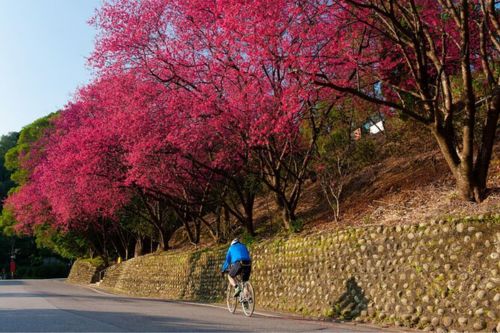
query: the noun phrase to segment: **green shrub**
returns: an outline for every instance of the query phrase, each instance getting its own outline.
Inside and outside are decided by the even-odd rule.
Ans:
[[[100,257],[96,257],[94,258],[90,258],[80,259],[81,262],[86,262],[91,264],[92,266],[97,267],[104,267],[105,265],[105,264],[104,260]]]
[[[241,237],[241,242],[246,245],[249,246],[251,246],[255,241],[255,240],[254,236],[250,235],[249,233],[245,232]]]
[[[295,233],[300,232],[303,228],[304,224],[304,220],[302,219],[296,219],[291,222],[291,232]]]

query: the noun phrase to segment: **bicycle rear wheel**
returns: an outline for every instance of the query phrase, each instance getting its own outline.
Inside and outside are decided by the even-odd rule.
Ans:
[[[243,292],[242,290],[243,295],[242,300],[241,302],[243,311],[245,315],[245,316],[249,317],[253,314],[255,307],[255,296],[253,287],[250,282],[246,281],[244,285]]]
[[[235,289],[229,282],[228,286],[226,296],[227,307],[229,312],[232,313],[234,313],[236,309],[238,300],[235,296],[234,298]]]

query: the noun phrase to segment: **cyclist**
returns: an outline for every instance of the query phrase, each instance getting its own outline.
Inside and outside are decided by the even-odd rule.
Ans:
[[[237,275],[241,274],[243,281],[248,281],[251,273],[251,258],[249,252],[247,248],[244,244],[240,242],[238,238],[235,238],[231,243],[226,255],[226,259],[222,267],[222,274],[228,271],[228,279],[230,284],[235,288],[235,292],[234,297],[236,297],[241,293],[240,287],[235,279]]]

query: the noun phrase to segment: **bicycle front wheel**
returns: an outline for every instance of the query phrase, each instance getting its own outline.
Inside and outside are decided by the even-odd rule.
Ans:
[[[236,309],[237,305],[237,301],[238,301],[236,297],[234,297],[235,289],[229,282],[226,294],[226,299],[228,311],[231,313],[234,313]]]
[[[253,314],[255,307],[255,296],[253,287],[250,282],[246,282],[244,286],[243,293],[242,301],[241,302],[243,311],[245,315],[245,316],[249,317]]]

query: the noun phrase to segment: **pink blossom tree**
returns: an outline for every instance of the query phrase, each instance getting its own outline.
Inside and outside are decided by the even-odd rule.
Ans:
[[[103,74],[130,71],[142,78],[153,78],[164,86],[165,91],[177,105],[169,105],[173,109],[184,109],[178,112],[186,116],[175,129],[179,132],[180,145],[189,148],[206,145],[197,152],[210,152],[209,157],[188,155],[194,163],[201,164],[224,178],[242,168],[247,173],[257,175],[276,194],[277,202],[282,209],[285,226],[290,229],[311,159],[315,152],[316,133],[324,120],[316,105],[319,100],[328,101],[330,96],[320,96],[315,89],[306,89],[290,66],[289,56],[283,52],[291,42],[283,32],[283,24],[296,16],[291,5],[284,1],[274,3],[256,2],[240,9],[242,3],[238,1],[226,3],[198,1],[146,1],[140,3],[124,0],[105,3],[94,20],[100,32],[92,62]],[[234,209],[230,209],[234,216],[247,220],[246,225],[251,226],[254,195],[236,190],[244,209],[243,216]],[[299,131],[304,121],[316,132],[305,142]],[[226,184],[233,184],[234,180],[229,179]]]
[[[300,60],[296,66],[304,74],[309,74],[314,84],[340,94],[348,94],[403,114],[424,125],[436,140],[456,180],[457,188],[463,199],[481,201],[485,195],[488,172],[500,109],[500,94],[498,64],[500,50],[498,40],[499,32],[498,13],[494,1],[486,0],[463,1],[445,0],[410,0],[404,1],[346,0],[342,1],[308,1],[302,12],[310,18],[309,23],[297,28],[308,34],[309,43],[303,44],[302,58],[315,60],[318,67],[301,69]],[[353,75],[347,75],[346,71],[353,70]]]

